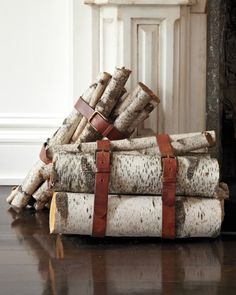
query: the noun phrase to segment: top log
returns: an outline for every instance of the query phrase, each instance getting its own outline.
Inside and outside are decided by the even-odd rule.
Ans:
[[[175,155],[184,155],[188,153],[213,146],[215,143],[215,131],[204,131],[206,132],[186,133],[184,134],[170,135],[171,143]],[[115,141],[111,141],[111,151],[142,151],[146,150],[147,153],[153,153],[160,154],[157,144],[155,135],[150,137],[136,138],[120,140]],[[97,146],[96,142],[85,143],[77,144],[56,146],[52,148],[47,150],[47,157],[52,158],[54,153],[59,152],[81,152],[92,153],[96,150]]]

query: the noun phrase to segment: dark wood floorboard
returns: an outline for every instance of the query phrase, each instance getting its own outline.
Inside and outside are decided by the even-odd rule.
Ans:
[[[80,294],[84,295],[131,294],[141,295],[158,294],[177,295],[188,294],[193,295],[236,294],[236,236],[223,236],[215,240],[207,239],[168,241],[162,241],[158,239],[117,238],[95,239],[89,237],[50,235],[48,229],[48,212],[35,213],[31,210],[25,210],[20,213],[14,212],[4,200],[10,190],[10,187],[0,187],[0,294],[37,295],[59,295]]]

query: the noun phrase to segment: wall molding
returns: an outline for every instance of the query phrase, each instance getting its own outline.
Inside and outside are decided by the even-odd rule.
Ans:
[[[12,113],[0,113],[0,163],[1,167],[0,172],[0,185],[17,185],[21,183],[32,166],[38,159],[38,155],[43,142],[45,142],[47,138],[51,137],[63,120],[66,115],[58,114],[54,114]]]
[[[84,3],[87,4],[106,5],[110,4],[111,5],[155,5],[193,5],[197,4],[198,0],[85,0]]]
[[[64,118],[64,116],[60,114],[41,114],[23,113],[19,114],[15,113],[0,113],[0,144],[15,144],[13,143],[22,144],[36,144],[44,142],[48,136],[52,136],[55,131],[61,124]]]
[[[83,84],[82,88],[89,84],[76,80],[77,61],[77,52],[75,36],[78,32],[75,25],[75,17],[78,12],[75,5],[78,1],[74,0],[66,1],[53,1],[49,2],[45,0],[38,3],[29,3],[24,9],[11,3],[6,3],[5,8],[17,18],[11,22],[7,16],[3,22],[7,40],[20,38],[24,41],[19,48],[12,48],[6,58],[10,63],[6,65],[10,70],[5,74],[5,68],[3,67],[2,75],[6,76],[6,81],[9,85],[9,95],[10,99],[5,97],[6,109],[3,101],[3,107],[0,111],[0,185],[13,185],[20,184],[39,157],[39,152],[43,143],[47,138],[51,137],[73,108],[74,100],[84,92],[78,92],[77,88],[79,83]],[[18,70],[22,72],[19,65],[23,65],[21,81],[25,83],[22,87],[20,83],[15,85],[14,79],[18,79]],[[39,18],[30,17],[39,11]],[[19,30],[15,30],[15,25],[19,23]],[[19,64],[14,61],[22,59]],[[16,91],[10,91],[15,86]],[[24,28],[30,29],[24,32]],[[37,29],[35,34],[33,28]],[[28,43],[33,45],[27,47]],[[50,15],[53,10],[53,17]],[[35,96],[30,94],[35,92]],[[8,28],[9,23],[12,27]],[[32,72],[32,80],[30,78]]]
[[[40,127],[56,127],[58,126],[58,122],[64,118],[65,116],[62,114],[52,114],[36,113],[38,114],[32,113],[0,113],[0,128],[8,128],[15,127],[22,128],[33,127],[31,128]]]

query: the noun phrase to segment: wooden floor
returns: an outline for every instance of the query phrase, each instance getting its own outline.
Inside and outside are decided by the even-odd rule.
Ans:
[[[96,240],[87,237],[71,236],[60,236],[50,235],[48,231],[48,212],[35,213],[29,210],[17,214],[4,202],[10,188],[0,187],[0,294],[5,295],[12,294],[16,295],[58,294],[62,295],[73,294],[97,294],[101,295],[112,294],[172,294],[209,295],[220,294],[228,295],[236,293],[236,238],[232,236],[224,236],[215,240],[208,240],[204,239],[169,242],[164,242],[159,239],[103,239]]]

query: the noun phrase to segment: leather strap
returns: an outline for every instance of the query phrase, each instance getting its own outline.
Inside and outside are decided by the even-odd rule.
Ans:
[[[131,135],[128,133],[122,133],[116,129],[114,125],[108,122],[108,120],[99,112],[95,110],[91,107],[80,97],[77,101],[75,105],[75,109],[81,113],[82,115],[88,119],[88,121],[94,129],[102,135],[110,140],[116,140],[128,138]]]
[[[162,167],[163,171],[162,180],[162,237],[171,239],[175,238],[175,202],[176,184],[177,162],[172,149],[169,136],[166,134],[161,134],[156,136],[162,159]]]
[[[40,160],[42,161],[46,164],[52,163],[52,160],[47,157],[46,148],[44,147],[48,144],[46,143],[42,146],[39,156]]]
[[[93,224],[92,235],[96,237],[104,237],[106,232],[107,209],[108,203],[108,191],[109,187],[110,167],[110,144],[109,140],[97,140],[96,161],[95,187],[94,198],[94,203]]]
[[[93,128],[102,135],[110,140],[116,140],[128,138],[133,133],[122,133],[118,130],[117,130],[113,124],[109,123],[107,119],[99,112],[95,110],[91,107],[80,97],[77,101],[75,105],[75,109],[81,113],[82,115],[88,119],[88,121]],[[40,152],[39,156],[42,161],[46,164],[53,162],[47,157],[46,152],[45,145],[43,145]]]

